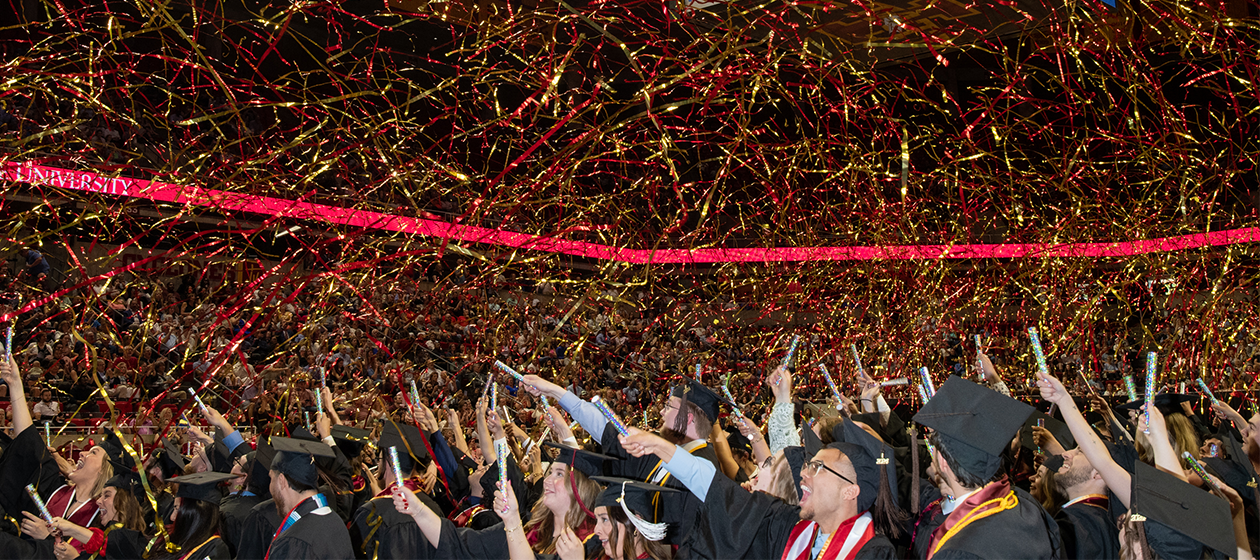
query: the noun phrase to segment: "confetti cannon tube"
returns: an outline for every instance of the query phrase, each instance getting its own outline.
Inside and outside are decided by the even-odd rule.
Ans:
[[[827,383],[835,398],[838,404],[843,402],[843,400],[837,386],[824,364],[819,364],[819,368],[823,374]]]
[[[926,391],[929,398],[935,395],[935,388],[930,375],[929,371],[927,367],[920,367],[919,372],[922,379],[923,386]]]
[[[1200,389],[1209,399],[1213,404],[1217,404],[1219,402],[1202,378],[1197,378],[1196,382]]]
[[[908,379],[904,377],[894,378],[885,380],[880,382],[881,387],[899,386],[908,384]]]
[[[1135,385],[1132,376],[1126,374],[1123,378],[1128,398],[1130,402],[1137,400],[1137,395]]]
[[[525,383],[524,376],[509,366],[498,360],[494,360],[494,365],[496,368],[508,374],[517,380],[518,382]]]
[[[1189,452],[1183,451],[1182,457],[1183,457],[1191,468],[1202,480],[1211,484],[1213,488],[1220,492],[1222,491],[1220,486],[1209,477],[1207,472],[1200,462],[1193,457]]]
[[[26,485],[26,490],[40,511],[41,515],[48,524],[53,524],[53,518],[44,501],[39,495],[35,488],[32,484]]]
[[[396,483],[399,487],[402,487],[404,479],[402,473],[400,461],[397,448],[396,446],[390,446],[389,453],[392,467],[395,475]]]
[[[1146,358],[1146,364],[1145,371],[1146,375],[1145,382],[1145,399],[1146,403],[1145,414],[1147,425],[1145,432],[1149,434],[1150,415],[1150,411],[1154,406],[1155,389],[1156,383],[1157,353],[1153,352],[1148,352]]]
[[[597,408],[622,436],[628,435],[628,429],[624,424],[608,407],[598,396],[592,398],[590,402]]]
[[[782,364],[784,368],[788,368],[792,367],[792,364],[799,345],[800,339],[800,335],[794,335],[787,352],[783,360]]]
[[[729,389],[728,385],[724,384],[723,383],[722,388],[724,393],[729,402],[732,409],[737,416],[743,418],[742,412],[738,408],[735,400],[732,394]]]
[[[1049,370],[1047,364],[1045,355],[1040,340],[1038,333],[1035,327],[1029,327],[1028,332],[1040,375],[1045,376],[1049,376]]]

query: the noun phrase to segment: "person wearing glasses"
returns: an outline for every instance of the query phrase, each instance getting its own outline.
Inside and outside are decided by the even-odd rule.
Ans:
[[[681,447],[655,435],[633,429],[619,442],[633,456],[656,455],[666,469],[703,502],[703,514],[697,530],[705,534],[698,539],[715,543],[714,558],[780,558],[788,560],[878,559],[899,557],[890,539],[901,536],[906,518],[896,501],[896,465],[891,448],[846,419],[843,430],[836,431],[845,438],[822,448],[817,438],[805,437],[806,458],[799,474],[799,504],[795,505],[765,492],[750,492],[724,476],[720,476],[713,464],[696,458]],[[791,384],[790,373],[779,369],[780,382]]]

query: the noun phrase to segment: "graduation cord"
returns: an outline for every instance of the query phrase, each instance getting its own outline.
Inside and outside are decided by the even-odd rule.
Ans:
[[[967,513],[960,522],[947,531],[929,554],[929,559],[951,538],[971,523],[980,519],[1014,508],[1018,506],[1018,499],[1014,492],[1010,491],[1007,495],[999,498],[994,498],[980,504],[971,511]]]
[[[211,536],[184,555],[181,559],[187,560],[196,552],[205,546],[212,541],[221,537],[217,534]]]
[[[1061,509],[1065,509],[1070,506],[1079,503],[1107,509],[1109,501],[1109,499],[1106,495],[1098,494],[1087,494],[1071,500],[1061,506]]]

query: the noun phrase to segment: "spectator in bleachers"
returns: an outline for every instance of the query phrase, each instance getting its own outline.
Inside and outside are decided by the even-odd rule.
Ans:
[[[53,399],[52,392],[50,389],[44,388],[40,394],[41,396],[40,401],[35,404],[32,410],[37,419],[52,420],[56,418],[62,411],[61,403]]]

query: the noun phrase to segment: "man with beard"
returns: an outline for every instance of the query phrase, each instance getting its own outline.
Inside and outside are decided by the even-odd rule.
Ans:
[[[277,511],[283,518],[265,557],[268,560],[300,559],[347,559],[355,556],[348,531],[344,523],[329,506],[329,500],[319,490],[319,468],[316,464],[316,456],[335,457],[335,453],[327,444],[294,439],[272,437],[271,444],[277,452],[270,466],[270,488]]]
[[[530,392],[554,398],[600,445],[603,453],[621,460],[608,462],[605,466],[608,475],[685,490],[684,486],[664,468],[664,461],[652,455],[634,457],[622,447],[616,430],[596,407],[559,386],[534,375],[527,375],[524,380]],[[718,416],[720,398],[712,391],[694,380],[688,378],[674,387],[663,411],[659,435],[699,459],[718,465],[716,454],[707,443],[714,421]],[[688,492],[680,492],[673,496],[662,496],[664,520],[671,528],[664,542],[679,546],[677,557],[711,557],[704,552],[714,548],[709,544],[691,541],[687,538],[699,521],[701,502]]]
[[[1109,511],[1109,496],[1106,483],[1101,475],[1080,449],[1072,449],[1063,454],[1048,458],[1044,464],[1048,470],[1055,473],[1054,484],[1069,499],[1054,516],[1061,533],[1065,557],[1079,559],[1099,559],[1120,557],[1118,528]]]

